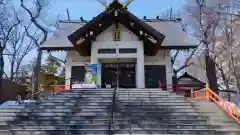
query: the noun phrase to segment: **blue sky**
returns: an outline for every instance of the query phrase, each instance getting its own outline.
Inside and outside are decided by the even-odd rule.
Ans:
[[[91,20],[94,16],[96,16],[106,8],[102,5],[96,0],[55,0],[55,2],[49,7],[50,9],[48,14],[48,18],[51,19],[55,19],[57,15],[61,19],[67,19],[67,11],[65,10],[69,9],[70,17],[73,20],[78,20],[81,16],[85,19],[87,20]],[[158,15],[162,15],[160,14],[165,11],[170,9],[172,6],[173,12],[177,12],[182,9],[186,1],[187,0],[134,0],[129,6],[128,8],[130,12],[131,12],[138,17],[141,18],[145,16],[148,18],[154,18]],[[60,59],[64,59],[65,55],[61,55],[64,53],[55,53],[54,52],[55,56],[62,58]],[[108,1],[112,1],[110,0],[105,0]]]
[[[96,0],[54,0],[48,8],[49,8],[47,15],[44,15],[44,20],[51,21],[55,21],[58,15],[60,20],[68,19],[67,18],[67,14],[66,9],[69,9],[70,14],[70,18],[73,20],[77,20],[82,16],[85,20],[90,20],[104,10],[104,6],[103,6]],[[168,10],[172,7],[174,13],[180,10],[181,10],[184,5],[186,1],[187,0],[134,0],[129,7],[129,11],[131,12],[138,17],[143,18],[141,17],[146,16],[148,18],[154,18],[158,15],[160,16],[162,12]],[[24,60],[23,64],[27,63],[35,57],[36,57],[36,53],[37,52],[33,51]],[[58,57],[62,59],[65,59],[65,53],[61,52],[59,53],[52,53],[57,57]],[[20,3],[18,2],[20,1],[16,0],[16,4]],[[8,69],[6,64],[5,69]],[[105,1],[109,1],[111,0],[107,0]]]
[[[88,20],[93,18],[91,17],[98,15],[100,12],[104,10],[104,7],[96,0],[58,0],[52,4],[51,12],[49,13],[53,13],[56,15],[60,15],[61,20],[62,19],[67,19],[66,9],[68,8],[70,12],[71,19],[79,19],[81,15],[82,16]],[[139,17],[141,17],[146,16],[150,18],[154,18],[158,15],[159,15],[164,11],[165,11],[171,7],[172,7],[174,11],[181,9],[184,4],[185,4],[186,0],[134,0],[129,7],[129,10],[134,14]],[[105,0],[108,1],[110,0]]]
[[[48,14],[48,16],[52,18],[52,19],[57,17],[55,16],[59,16],[61,20],[62,19],[67,19],[67,13],[66,9],[69,9],[70,17],[73,20],[78,20],[82,16],[83,18],[87,20],[91,20],[94,16],[96,16],[106,8],[102,5],[96,0],[54,0],[57,2],[52,3],[52,5]],[[158,15],[160,16],[163,11],[169,10],[172,6],[173,12],[177,12],[182,9],[182,8],[185,4],[186,0],[134,0],[129,6],[128,8],[130,12],[131,12],[138,17],[143,18],[141,17],[146,16],[148,18],[154,18]],[[62,57],[60,58],[64,59],[65,55],[60,55],[63,53],[53,53],[58,57]],[[109,1],[111,0],[107,0],[105,1]]]

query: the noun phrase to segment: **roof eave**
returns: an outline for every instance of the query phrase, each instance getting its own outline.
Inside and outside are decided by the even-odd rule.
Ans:
[[[40,50],[53,51],[63,51],[74,50],[74,47],[40,47]]]
[[[109,10],[105,10],[96,17],[87,23],[83,26],[81,27],[70,35],[68,36],[68,40],[74,45],[76,44],[75,41],[78,40],[79,36],[77,35],[83,35],[91,26],[92,25],[98,20],[99,20],[105,16],[111,13],[107,11]]]
[[[174,46],[175,45],[171,46],[162,46],[161,44],[160,49],[174,49],[178,50],[185,49],[193,49],[199,47],[196,45],[186,45],[178,46],[180,45]]]

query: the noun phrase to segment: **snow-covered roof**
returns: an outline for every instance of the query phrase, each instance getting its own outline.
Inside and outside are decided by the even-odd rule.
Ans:
[[[180,23],[181,22],[167,21],[158,21],[148,20],[150,21],[145,21],[147,24],[151,26],[158,31],[165,35],[165,38],[162,44],[162,46],[187,46],[185,47],[192,46],[196,46],[198,43],[198,41],[192,37],[190,36],[185,32],[184,32]],[[87,23],[85,23],[78,21],[70,21],[72,22],[66,21],[61,21],[58,30],[55,34],[48,38],[46,42],[43,44],[42,44],[40,48],[44,49],[45,48],[69,48],[73,47],[72,43],[69,41],[67,37],[75,31],[81,27],[86,24]]]
[[[65,48],[72,47],[73,47],[72,43],[68,40],[67,36],[69,35],[84,25],[86,23],[60,23],[59,26],[58,31],[55,32],[54,35],[50,36],[44,43],[45,44],[42,44],[40,48],[62,48],[67,47]]]
[[[192,37],[190,36],[184,31],[180,22],[166,21],[160,21],[156,22],[145,22],[148,24],[158,31],[165,35],[165,38],[162,44],[162,46],[196,46],[198,43],[198,41]]]

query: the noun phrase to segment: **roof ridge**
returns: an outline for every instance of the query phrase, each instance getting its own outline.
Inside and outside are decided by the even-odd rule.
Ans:
[[[175,18],[171,19],[139,19],[145,22],[177,22],[175,23],[181,22],[181,18]],[[60,23],[82,23],[86,24],[86,22],[81,20],[59,20]],[[86,21],[89,22],[89,20]]]

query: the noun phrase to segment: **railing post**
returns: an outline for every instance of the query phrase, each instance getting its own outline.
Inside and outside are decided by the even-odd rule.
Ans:
[[[208,83],[206,83],[205,91],[205,95],[208,102],[210,99],[209,90]]]
[[[191,89],[190,94],[190,98],[194,99],[192,98],[194,98],[194,93],[193,89]]]
[[[208,88],[205,88],[205,92],[206,100],[209,101],[210,100]]]

